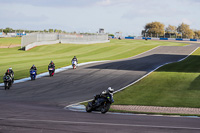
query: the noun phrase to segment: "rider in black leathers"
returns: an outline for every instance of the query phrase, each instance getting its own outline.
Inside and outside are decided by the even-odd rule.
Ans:
[[[34,65],[29,69],[32,70],[32,69],[35,70],[37,76],[37,69],[35,65]]]
[[[78,61],[75,55],[73,59],[72,60],[72,61],[76,61],[78,65]]]
[[[48,66],[48,70],[49,68],[53,68],[53,74],[55,71],[55,63],[54,65],[53,61],[51,61]]]
[[[113,95],[114,89],[113,89],[110,87],[108,87],[108,89],[104,91],[99,95],[95,95],[93,101],[92,99],[92,104],[96,106],[97,108],[100,104],[101,106],[101,104],[108,95],[111,99],[112,104],[114,102]]]
[[[9,75],[11,78],[13,84],[14,80],[14,72],[10,66],[9,70],[8,68],[6,72],[4,75],[4,77],[7,75]]]
[[[50,68],[54,68],[54,72],[55,70],[55,64],[53,62],[52,60],[48,66],[48,70]]]

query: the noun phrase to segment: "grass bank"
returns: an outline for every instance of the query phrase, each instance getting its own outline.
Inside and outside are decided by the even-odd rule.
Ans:
[[[17,45],[21,44],[21,37],[8,37],[4,38],[0,38],[0,46],[6,46],[13,45]]]
[[[29,77],[29,71],[30,67],[34,64],[38,69],[38,73],[41,73],[47,71],[47,66],[51,60],[53,60],[57,68],[63,67],[71,64],[72,57],[76,55],[79,61],[79,63],[84,62],[92,61],[107,60],[113,60],[125,58],[133,56],[151,49],[157,46],[179,46],[186,45],[180,43],[161,41],[155,41],[133,40],[111,40],[111,43],[93,44],[84,45],[82,44],[60,44],[40,46],[32,49],[28,51],[23,51],[19,50],[18,51],[19,47],[6,49],[0,49],[0,76],[2,77],[8,67],[12,67],[15,73],[15,79],[26,78],[24,77]]]
[[[169,64],[157,70],[142,80],[135,84],[127,88],[119,93],[115,94],[115,105],[137,105],[152,106],[175,107],[187,107],[200,108],[200,49],[196,50],[193,54],[183,61],[177,63]]]

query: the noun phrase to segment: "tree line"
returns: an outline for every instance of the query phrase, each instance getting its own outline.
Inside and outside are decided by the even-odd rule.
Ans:
[[[23,32],[28,33],[39,32],[54,33],[54,32],[57,33],[66,33],[66,31],[64,31],[56,29],[51,29],[45,30],[47,29],[41,30],[29,30],[17,29],[13,29],[9,27],[8,27],[4,29],[0,29],[0,32],[4,32],[5,34],[10,33],[16,33],[14,32],[18,33],[22,33]]]
[[[188,24],[182,23],[181,24],[177,26],[169,25],[165,28],[165,25],[159,22],[150,22],[152,23],[147,23],[145,26],[143,32],[142,30],[142,35],[145,37],[159,37],[176,38],[185,38],[196,39],[200,38],[200,30],[194,30],[190,29],[190,26]]]

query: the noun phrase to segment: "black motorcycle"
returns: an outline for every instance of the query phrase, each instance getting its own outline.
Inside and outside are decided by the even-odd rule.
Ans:
[[[49,65],[48,69],[49,71],[49,75],[50,77],[54,75],[55,68],[54,67],[50,67]]]
[[[90,103],[89,101],[86,107],[86,111],[88,112],[95,111],[99,111],[103,114],[104,114],[110,109],[110,105],[114,102],[113,97],[112,95],[108,94],[107,94],[103,96],[98,95],[94,97],[96,98],[92,101]]]
[[[6,89],[10,89],[10,88],[12,84],[12,80],[10,76],[8,75],[7,75],[3,77],[5,87],[5,91]]]

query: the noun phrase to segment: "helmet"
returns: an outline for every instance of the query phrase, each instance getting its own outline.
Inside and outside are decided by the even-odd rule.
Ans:
[[[110,87],[109,86],[107,90],[109,91],[107,92],[113,93],[114,91],[115,90]]]
[[[11,66],[10,68],[9,66],[9,70],[12,70]]]
[[[34,63],[32,67],[35,67]]]
[[[76,58],[76,56],[73,57]]]

